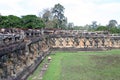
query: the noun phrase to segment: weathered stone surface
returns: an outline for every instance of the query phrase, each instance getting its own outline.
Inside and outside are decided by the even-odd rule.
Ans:
[[[14,37],[13,35],[7,36],[4,34],[0,35],[0,74],[0,79],[4,79],[13,80],[19,78],[17,79],[23,80],[27,78],[37,67],[41,61],[45,58],[46,55],[50,53],[50,50],[60,50],[65,51],[63,50],[76,51],[94,51],[105,50],[113,48],[120,48],[120,36],[114,36],[110,34],[99,33],[87,32],[75,31],[73,30],[69,31],[65,30],[47,31],[41,33],[41,31],[39,30],[27,30],[23,31],[23,29],[21,33],[15,33]],[[2,37],[5,36],[4,38]],[[45,33],[46,32],[48,33]],[[46,34],[48,35],[45,35]]]

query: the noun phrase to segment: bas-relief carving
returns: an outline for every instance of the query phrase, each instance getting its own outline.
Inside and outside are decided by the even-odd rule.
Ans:
[[[114,40],[107,38],[89,38],[81,37],[83,38],[79,37],[80,38],[76,37],[63,37],[65,38],[59,37],[61,38],[57,38],[53,39],[56,41],[54,41],[55,45],[52,47],[62,47],[60,48],[69,47],[84,48],[92,48],[107,47],[119,47],[120,46],[119,41],[120,40]]]
[[[33,64],[34,64],[35,60],[37,60],[37,57],[40,57],[43,53],[44,52],[48,49],[48,46],[44,40],[43,41],[39,41],[39,42],[28,45],[29,46],[28,50],[29,48],[29,52],[30,53],[26,54],[26,50],[19,50],[15,52],[11,53],[8,53],[8,55],[2,56],[0,59],[0,72],[1,76],[0,74],[0,79],[8,78],[8,76],[11,77],[15,77],[19,72],[23,71],[24,68]]]
[[[26,67],[34,64],[38,57],[39,57],[43,56],[45,51],[49,50],[49,46],[53,48],[57,47],[58,48],[64,48],[68,47],[67,48],[71,47],[78,48],[95,48],[104,47],[102,48],[111,47],[115,47],[120,48],[120,40],[118,39],[111,38],[109,37],[110,38],[106,37],[105,38],[97,37],[91,37],[87,36],[87,38],[84,34],[84,38],[80,33],[81,36],[80,37],[78,36],[72,36],[68,37],[70,36],[62,37],[55,37],[55,36],[49,39],[49,44],[47,43],[48,41],[46,40],[42,40],[41,42],[41,40],[35,43],[33,43],[29,45],[28,44],[28,48],[27,50],[29,51],[23,50],[18,50],[17,52],[9,53],[9,55],[2,56],[4,57],[0,59],[1,60],[0,63],[0,77],[3,78],[7,77],[8,76],[15,76]],[[5,43],[9,42],[8,41],[8,39],[6,39]],[[35,38],[35,33],[34,36]],[[7,56],[7,60],[6,58]]]

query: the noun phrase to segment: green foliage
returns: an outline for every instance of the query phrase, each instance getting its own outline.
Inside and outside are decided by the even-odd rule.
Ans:
[[[114,33],[120,33],[120,29],[119,29],[116,27],[111,27],[110,29],[109,27],[109,32]]]
[[[44,21],[46,29],[47,28],[56,28],[63,29],[67,29],[67,19],[64,15],[64,9],[65,9],[62,5],[58,3],[57,5],[56,3],[52,9],[44,9],[40,14],[42,18],[43,22]]]
[[[6,16],[0,16],[0,26],[1,28],[5,27],[3,28],[8,28],[9,27],[8,22],[9,24],[8,17]]]
[[[95,30],[100,31],[107,31],[109,29],[105,26],[100,26]]]
[[[45,28],[54,28],[56,23],[56,21],[53,17],[52,10],[48,9],[44,9],[42,13],[41,11],[42,15],[41,13],[42,18],[43,22],[44,20]]]
[[[7,24],[11,27],[20,28],[21,26],[21,19],[18,17],[13,15],[9,15],[8,18],[9,23]]]
[[[55,22],[56,26],[54,27],[58,28],[65,29],[65,27],[67,23],[67,18],[65,18],[64,13],[64,9],[65,9],[62,5],[58,3],[58,4],[55,5],[52,9],[53,18],[56,20],[56,24]]]
[[[94,29],[98,28],[97,27],[97,21],[93,21],[91,27]]]
[[[103,26],[99,26],[96,30],[95,28],[95,31],[109,31],[111,33],[120,33],[120,28],[114,27]]]
[[[49,28],[57,28],[66,29],[67,23],[67,19],[64,15],[64,9],[65,9],[62,5],[58,3],[59,4],[57,4],[50,10],[45,10],[42,16],[42,18],[38,17],[35,15],[27,15],[20,17],[19,17],[12,15],[4,16],[0,15],[0,28],[35,28],[33,29],[46,27]]]
[[[108,26],[109,27],[116,27],[117,23],[117,21],[115,20],[110,20]]]
[[[35,15],[25,15],[27,16],[22,16],[22,21],[25,29],[26,28],[41,28],[45,26],[42,20]]]
[[[0,16],[0,28],[41,28],[45,26],[44,23],[41,18],[40,18],[35,15],[30,15],[22,16],[21,18],[13,15],[9,15],[7,16]]]
[[[17,28],[21,27],[21,19],[19,17],[12,15],[8,15],[10,16],[0,16],[0,27],[5,28]]]

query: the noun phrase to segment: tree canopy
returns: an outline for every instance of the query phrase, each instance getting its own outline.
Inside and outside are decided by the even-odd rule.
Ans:
[[[2,16],[1,14],[0,19],[0,28],[40,28],[45,27],[44,23],[41,18],[40,18],[35,15],[27,15],[20,17],[18,17],[14,15]]]
[[[13,15],[4,16],[0,15],[0,28],[33,28],[31,29],[38,28],[45,28],[43,27],[51,28],[55,28],[66,29],[67,27],[66,28],[67,24],[67,19],[64,15],[64,11],[65,9],[62,5],[58,3],[59,4],[55,4],[53,8],[49,9],[45,9],[43,12],[42,16],[38,17],[35,15],[25,15],[20,17]]]
[[[65,28],[65,24],[67,23],[67,18],[65,18],[64,13],[65,8],[60,4],[58,3],[59,4],[54,4],[56,5],[52,8],[52,12],[54,20],[56,20],[56,28],[61,28],[61,29]]]
[[[59,4],[55,4],[53,8],[49,9],[48,8],[43,10],[44,11],[40,12],[41,17],[45,24],[45,27],[48,28],[56,28],[63,29],[67,29],[67,19],[64,15],[64,11],[65,9],[62,5],[58,3]]]
[[[49,8],[45,9],[40,13],[42,13],[41,16],[37,17],[39,16],[33,15],[25,15],[20,17],[13,15],[4,16],[0,15],[0,28],[29,28],[33,29],[40,28],[52,28],[67,29],[74,29],[78,30],[78,29],[82,30],[97,31],[109,31],[111,33],[120,33],[120,25],[118,25],[118,22],[116,20],[112,19],[107,23],[109,24],[104,26],[100,25],[97,25],[97,21],[93,21],[92,24],[84,26],[74,26],[74,23],[70,22],[72,23],[68,23],[67,21],[67,17],[65,17],[64,12],[65,9],[64,6],[63,6],[59,3],[57,4],[55,4],[54,7],[53,6],[50,10]]]
[[[22,18],[22,22],[24,26],[24,28],[41,28],[45,26],[41,18],[39,18],[35,15],[25,15],[27,16],[22,16],[21,20]]]
[[[110,20],[108,26],[109,27],[116,27],[117,25],[117,21],[115,20]]]
[[[10,16],[0,16],[0,27],[5,28],[10,28],[14,27],[18,28],[21,27],[21,19],[19,17],[12,15],[8,15]]]
[[[100,26],[96,28],[96,31],[109,31],[111,33],[120,33],[120,28],[114,27],[102,26]]]

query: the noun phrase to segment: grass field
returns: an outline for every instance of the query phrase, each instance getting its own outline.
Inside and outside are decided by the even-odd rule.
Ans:
[[[52,59],[52,60],[47,71],[45,73],[43,77],[43,80],[120,80],[120,50],[110,50],[112,51],[108,51],[92,52],[56,52],[56,54],[55,55],[51,55]],[[32,77],[34,77],[38,75],[37,72],[39,70],[35,70],[37,71],[27,80],[32,80]]]

